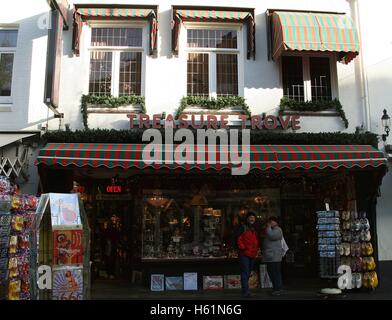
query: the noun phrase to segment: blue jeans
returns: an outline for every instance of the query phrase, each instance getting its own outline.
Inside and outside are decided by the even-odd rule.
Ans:
[[[283,287],[281,269],[281,262],[268,262],[266,263],[267,267],[267,271],[273,285],[273,290],[282,290]]]
[[[253,269],[254,263],[254,259],[249,257],[240,255],[239,258],[240,265],[241,281],[242,294],[248,294],[249,292],[249,286],[248,282],[250,277],[251,272]]]

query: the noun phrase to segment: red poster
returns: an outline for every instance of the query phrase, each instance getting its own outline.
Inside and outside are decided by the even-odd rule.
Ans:
[[[82,230],[55,230],[53,231],[54,265],[59,265],[82,264],[83,262],[82,235]]]

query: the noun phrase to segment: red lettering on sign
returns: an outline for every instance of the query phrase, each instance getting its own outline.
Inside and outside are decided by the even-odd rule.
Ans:
[[[109,193],[121,193],[122,191],[122,187],[120,186],[107,186],[106,190],[108,194]]]

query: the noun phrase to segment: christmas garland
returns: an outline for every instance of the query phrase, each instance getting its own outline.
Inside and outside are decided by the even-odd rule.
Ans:
[[[246,103],[243,97],[236,96],[232,96],[212,98],[207,97],[195,96],[186,96],[181,99],[179,108],[177,110],[175,116],[176,120],[180,116],[187,106],[194,105],[200,106],[203,108],[211,110],[218,110],[222,109],[226,107],[235,106],[240,106],[243,110],[246,115],[250,116],[251,112],[249,107]]]
[[[363,133],[342,133],[338,132],[318,133],[296,133],[276,132],[260,130],[250,130],[251,134],[250,139],[251,144],[294,145],[371,145],[378,149],[378,142],[377,135],[369,132]],[[142,137],[144,130],[138,128],[129,130],[99,129],[93,129],[70,131],[50,131],[42,136],[42,142],[46,143],[50,142],[55,143],[142,143]],[[239,143],[241,143],[241,131],[239,137]]]
[[[342,106],[338,99],[331,100],[327,100],[305,101],[298,101],[284,97],[280,100],[280,107],[279,114],[283,114],[285,110],[304,111],[308,111],[315,112],[328,110],[333,109],[337,111],[342,119],[346,128],[348,128],[348,124],[349,124]]]
[[[81,100],[81,110],[83,122],[85,129],[88,129],[88,118],[87,105],[89,104],[102,105],[108,108],[116,108],[122,106],[135,104],[140,105],[142,109],[142,113],[146,113],[145,106],[145,98],[141,96],[122,96],[118,97],[108,96],[84,95],[82,95]]]

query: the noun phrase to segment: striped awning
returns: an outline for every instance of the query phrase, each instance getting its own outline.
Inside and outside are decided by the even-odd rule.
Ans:
[[[154,152],[161,151],[163,159],[166,151],[175,151],[173,159],[180,154],[187,159],[184,164],[175,160],[170,163],[167,159],[148,163],[143,151],[149,144],[102,144],[80,143],[48,143],[40,152],[36,164],[51,166],[70,166],[100,168],[98,167],[132,169],[164,169],[185,171],[196,170],[202,171],[211,170],[220,171],[238,166],[239,165],[232,162],[230,153],[228,157],[224,155],[236,150],[229,146],[217,146],[212,149],[203,149],[191,146],[188,152],[184,154],[173,145],[158,145]],[[377,167],[386,166],[387,161],[383,153],[371,146],[363,145],[252,145],[245,148],[249,156],[247,162],[249,162],[250,170],[279,170],[286,169],[293,170],[300,169],[353,168]],[[156,153],[147,152],[152,160]],[[204,161],[198,156],[204,152]]]
[[[157,34],[158,30],[157,17],[157,6],[152,7],[148,6],[147,7],[131,6],[117,6],[115,7],[107,5],[91,5],[79,6],[75,5],[74,18],[73,43],[73,50],[76,55],[79,55],[80,38],[84,21],[91,19],[109,20],[128,19],[145,19],[149,21],[150,27],[150,55],[155,54],[157,47]]]
[[[217,7],[179,7],[173,6],[172,36],[172,51],[177,55],[179,50],[178,43],[179,28],[182,21],[205,22],[237,22],[246,23],[247,27],[247,58],[253,57],[255,60],[255,28],[254,9],[242,8],[233,8],[229,10]]]
[[[272,14],[272,55],[274,59],[281,55],[285,51],[327,51],[340,53],[341,62],[348,63],[359,54],[359,38],[354,23],[348,16],[341,14],[315,13],[275,11]]]

